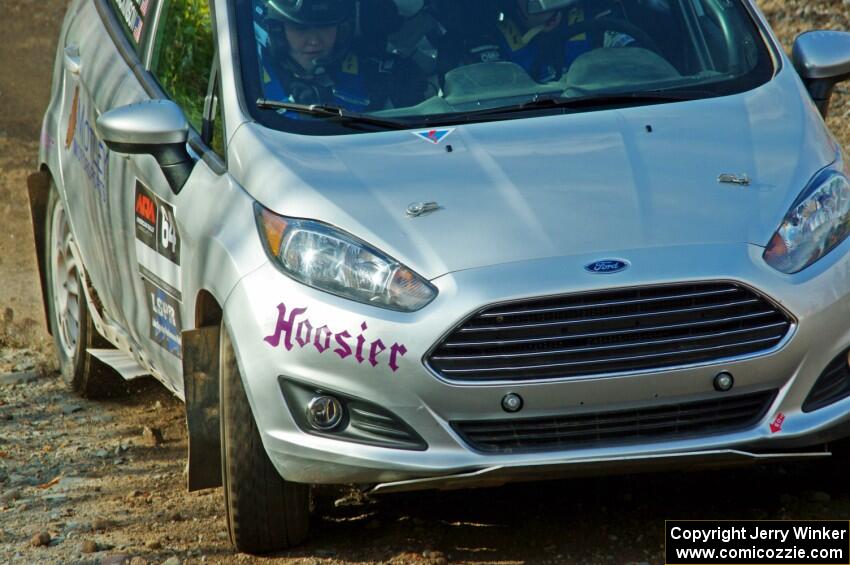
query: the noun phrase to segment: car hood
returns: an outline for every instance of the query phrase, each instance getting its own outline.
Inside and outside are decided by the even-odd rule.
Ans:
[[[573,255],[628,259],[628,250],[649,247],[721,243],[766,244],[789,207],[814,174],[835,159],[837,148],[797,77],[787,71],[752,92],[714,99],[459,126],[436,145],[407,130],[327,137],[300,136],[273,131],[252,123],[241,126],[231,142],[230,169],[251,195],[269,209],[288,216],[317,219],[336,226],[371,243],[429,279],[454,271],[516,261]],[[413,219],[405,214],[409,204],[436,201],[440,209]],[[750,186],[718,183],[719,174],[747,174]]]

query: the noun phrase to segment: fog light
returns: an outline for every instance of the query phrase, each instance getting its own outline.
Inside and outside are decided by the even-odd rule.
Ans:
[[[513,413],[517,412],[522,409],[523,405],[523,399],[518,395],[514,393],[510,393],[505,396],[502,400],[502,407],[506,412]]]
[[[343,418],[344,414],[344,410],[342,405],[336,398],[329,396],[318,396],[309,401],[306,413],[308,423],[317,430],[326,431],[332,430],[339,425]]]
[[[714,387],[717,391],[722,392],[729,391],[733,387],[734,383],[734,377],[730,373],[726,372],[720,372],[714,379]]]

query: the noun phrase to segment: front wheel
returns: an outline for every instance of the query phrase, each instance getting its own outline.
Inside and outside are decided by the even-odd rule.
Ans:
[[[48,321],[56,346],[61,373],[68,387],[85,398],[99,398],[113,396],[122,392],[126,385],[120,375],[88,353],[89,349],[113,348],[97,331],[89,313],[83,288],[83,267],[70,226],[68,214],[55,186],[51,182],[45,226],[45,270],[47,286],[47,307]]]
[[[246,395],[231,342],[226,329],[222,323],[220,351],[221,395],[221,444],[222,474],[225,499],[226,520],[231,541],[239,551],[259,554],[282,550],[299,544],[306,538],[309,524],[309,486],[284,480],[272,464],[265,450]]]

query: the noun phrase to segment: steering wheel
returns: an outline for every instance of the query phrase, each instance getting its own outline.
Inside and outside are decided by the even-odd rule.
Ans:
[[[659,45],[646,31],[626,20],[620,18],[606,17],[605,18],[591,19],[571,25],[568,29],[569,36],[572,37],[585,33],[603,35],[605,31],[616,31],[630,36],[641,46],[663,57],[662,51]]]
[[[717,0],[709,0],[704,3],[707,10],[712,13],[714,22],[719,25],[722,36],[728,55],[728,63],[730,69],[736,69],[744,67],[745,56],[742,47],[737,38],[744,36],[739,29],[734,29],[734,23],[735,19],[730,17],[726,14],[725,9]]]

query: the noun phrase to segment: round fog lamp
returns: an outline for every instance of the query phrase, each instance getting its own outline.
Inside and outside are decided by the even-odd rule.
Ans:
[[[328,431],[333,429],[339,425],[343,418],[344,412],[343,406],[336,398],[329,396],[316,396],[308,403],[306,414],[309,424],[316,429],[322,431]]]
[[[722,392],[729,391],[733,387],[734,383],[734,377],[730,373],[726,372],[720,372],[714,379],[714,387],[717,391]]]

